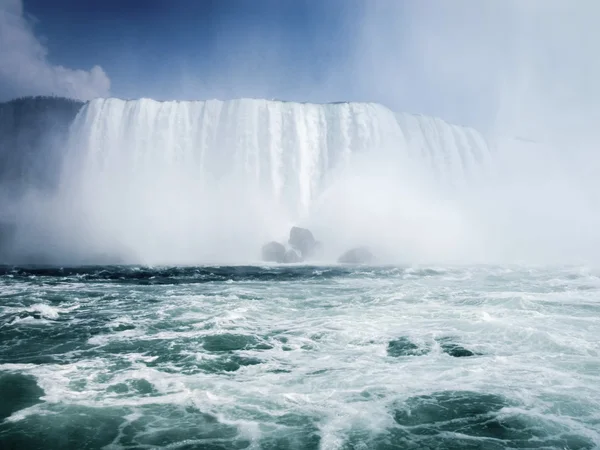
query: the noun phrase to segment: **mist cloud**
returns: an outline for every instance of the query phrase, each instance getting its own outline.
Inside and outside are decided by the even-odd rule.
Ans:
[[[369,2],[362,24],[360,44],[357,48],[353,67],[362,86],[370,86],[377,99],[395,108],[439,116],[452,122],[474,126],[482,131],[571,145],[575,138],[580,146],[598,135],[598,128],[595,124],[600,113],[600,62],[594,56],[600,52],[600,29],[596,23],[600,13],[600,3],[593,0],[570,2],[563,0],[518,0],[475,2],[468,0],[399,2],[381,0]]]
[[[25,15],[22,0],[0,0],[0,101],[20,96],[33,95],[57,95],[84,100],[88,100],[95,97],[104,97],[109,95],[110,87],[110,80],[101,67],[95,66],[88,71],[69,68],[59,65],[53,65],[47,58],[47,49],[34,34],[31,22]]]

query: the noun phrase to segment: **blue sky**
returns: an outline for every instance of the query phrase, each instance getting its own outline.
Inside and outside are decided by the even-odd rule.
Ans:
[[[124,98],[189,99],[256,97],[318,102],[341,101],[376,101],[396,110],[435,115],[451,122],[487,129],[501,128],[512,133],[530,136],[556,130],[558,126],[583,124],[592,129],[592,114],[600,112],[600,62],[591,56],[600,52],[600,31],[593,18],[600,16],[600,3],[595,0],[491,0],[479,3],[472,0],[53,0],[0,0],[0,100],[22,95],[54,94],[86,99],[102,96],[115,96]]]
[[[344,60],[352,44],[348,31],[360,17],[361,2],[350,0],[319,2],[312,0],[235,0],[219,1],[173,0],[125,1],[25,0],[25,11],[37,18],[36,33],[45,37],[51,63],[72,67],[101,66],[110,78],[112,95],[129,98],[144,96],[165,99],[175,98],[226,97],[254,96],[259,97],[275,97],[294,94],[298,99],[311,96],[315,86],[321,85],[331,69]]]
[[[418,19],[414,10],[419,1],[376,0],[377,8],[371,0],[105,0],[0,0],[20,5],[24,23],[44,48],[47,65],[87,71],[96,66],[107,76],[105,80],[98,74],[92,81],[81,79],[79,85],[57,86],[63,80],[57,80],[50,90],[55,93],[82,98],[111,95],[124,98],[189,99],[256,97],[318,102],[341,101],[379,101],[394,109],[446,116],[449,120],[471,122],[467,115],[444,110],[439,100],[464,95],[460,90],[450,94],[423,73],[421,58],[400,42],[411,37],[403,33]],[[27,86],[9,90],[10,94],[46,93],[48,86]]]

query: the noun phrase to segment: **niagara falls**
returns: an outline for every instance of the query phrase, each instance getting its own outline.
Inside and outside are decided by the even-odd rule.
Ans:
[[[465,0],[338,0],[285,2],[277,0],[98,2],[0,0],[0,449],[358,450],[425,449],[600,449],[600,135],[599,30],[595,22],[600,6],[591,0],[497,1],[476,4]]]

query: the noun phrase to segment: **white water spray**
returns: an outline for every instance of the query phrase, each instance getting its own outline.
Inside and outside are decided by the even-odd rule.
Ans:
[[[146,99],[131,101],[99,98],[84,107],[73,124],[58,197],[62,209],[68,205],[69,226],[77,231],[71,243],[85,254],[117,253],[124,261],[155,264],[168,263],[235,262],[256,261],[259,247],[267,240],[285,237],[290,225],[299,223],[311,225],[328,241],[332,254],[345,246],[358,245],[360,240],[385,247],[385,242],[371,239],[375,228],[357,222],[359,215],[369,213],[367,205],[394,203],[395,188],[413,190],[430,182],[442,186],[459,188],[481,172],[482,163],[490,157],[488,147],[483,137],[473,130],[449,125],[438,119],[394,113],[379,104],[304,104],[245,99],[232,101],[180,102],[158,102]],[[397,222],[398,218],[384,208],[377,220]],[[355,204],[350,208],[338,209],[345,199]],[[406,200],[397,205],[406,208]],[[353,186],[344,189],[346,181]]]
[[[98,263],[113,262],[154,264],[257,263],[262,243],[275,239],[284,241],[291,225],[308,226],[325,245],[325,262],[330,262],[350,247],[368,244],[383,263],[451,262],[581,262],[592,257],[599,243],[594,230],[600,220],[582,186],[572,174],[537,144],[487,140],[473,129],[450,125],[438,119],[408,114],[397,114],[378,104],[345,103],[321,105],[246,99],[232,101],[160,102],[146,99],[131,101],[100,99],[85,104],[72,125],[57,192],[30,195],[20,201],[20,236],[16,253],[56,263]]]

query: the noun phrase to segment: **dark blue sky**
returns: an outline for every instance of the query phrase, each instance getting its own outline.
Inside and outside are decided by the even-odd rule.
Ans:
[[[435,115],[456,123],[477,125],[481,122],[480,105],[495,106],[494,66],[487,57],[481,65],[482,52],[466,46],[454,47],[450,44],[457,34],[466,34],[473,42],[472,25],[478,23],[477,13],[467,18],[436,0],[77,0],[4,0],[12,14],[3,18],[10,27],[9,38],[17,44],[9,56],[0,60],[0,67],[12,66],[5,89],[0,85],[0,97],[51,93],[85,99],[109,95],[123,98],[194,99],[247,97],[317,102],[346,101],[371,101],[381,103],[395,110]],[[478,65],[476,70],[466,64],[456,69],[456,60]],[[465,3],[462,10],[474,9]]]
[[[427,114],[482,129],[526,129],[521,135],[541,134],[535,130],[556,130],[558,125],[567,123],[563,113],[568,112],[570,125],[590,121],[598,106],[600,65],[596,61],[599,32],[595,19],[600,11],[598,0],[580,0],[574,3],[557,0],[255,0],[0,0],[0,100],[26,95],[53,94],[85,99],[108,96],[125,98],[190,99],[255,97],[318,102],[341,101],[377,101],[395,110]]]
[[[295,100],[316,100],[328,93],[323,88],[332,71],[343,64],[355,44],[350,30],[358,28],[364,2],[353,0],[329,0],[324,2],[313,0],[102,0],[24,0],[25,11],[37,19],[35,30],[37,35],[44,37],[50,62],[68,67],[87,69],[95,65],[100,65],[111,79],[111,94],[121,97],[187,98],[252,96],[267,98],[293,96]],[[341,100],[348,92],[332,92],[330,100]]]

